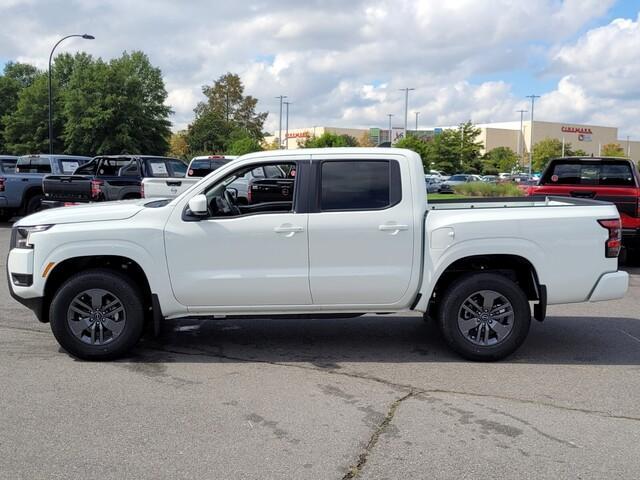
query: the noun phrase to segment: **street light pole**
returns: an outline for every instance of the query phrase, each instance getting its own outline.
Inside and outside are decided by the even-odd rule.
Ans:
[[[421,112],[417,111],[415,113],[415,128],[416,134],[417,136],[418,128],[418,117],[420,113]]]
[[[523,160],[523,121],[524,113],[525,113],[529,112],[526,110],[519,110],[516,112],[520,113],[520,127],[518,139],[518,148],[519,164],[520,162],[524,163]]]
[[[389,128],[388,132],[389,132],[388,136],[390,145],[391,145],[392,139],[392,120],[393,114],[387,114],[388,116],[388,120]]]
[[[531,98],[531,112],[530,119],[531,123],[530,128],[530,137],[529,160],[529,177],[531,177],[532,171],[532,158],[534,146],[533,144],[534,120],[534,107],[535,99],[541,97],[537,95],[533,94],[525,98]]]
[[[408,101],[409,91],[415,90],[415,88],[404,88],[399,90],[405,92],[405,102],[404,123],[404,137],[406,138],[407,134],[408,112]]]
[[[286,108],[286,112],[285,133],[285,149],[288,149],[289,139],[288,141],[289,129],[289,105],[293,102],[282,102],[285,104]]]
[[[282,149],[282,111],[283,99],[288,97],[287,96],[281,95],[277,97],[274,98],[278,98],[280,102],[279,107],[279,127],[278,140],[279,146],[278,144],[278,149]]]
[[[79,37],[88,40],[92,40],[96,38],[92,35],[86,34],[72,34],[62,38],[55,44],[50,53],[48,65],[48,101],[49,105],[48,114],[49,146],[49,154],[53,154],[53,145],[52,104],[52,76],[51,67],[53,54],[58,45],[63,41],[69,38],[75,37]]]

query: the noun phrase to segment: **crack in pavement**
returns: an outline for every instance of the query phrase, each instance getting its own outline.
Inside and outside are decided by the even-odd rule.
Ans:
[[[547,407],[561,410],[596,415],[606,418],[635,421],[640,421],[640,417],[617,415],[604,411],[565,406],[536,400],[529,400],[499,395],[441,389],[425,389],[408,384],[399,383],[368,375],[329,369],[323,369],[307,365],[303,365],[237,357],[224,354],[204,351],[197,351],[189,352],[152,347],[148,345],[144,348],[182,355],[201,356],[207,356],[236,361],[251,363],[261,363],[275,366],[288,367],[309,370],[375,382],[400,390],[410,390],[413,395],[444,394],[466,396],[478,398],[489,398],[503,400],[523,404]]]
[[[50,335],[51,333],[48,331],[39,331],[41,330],[32,329],[24,327],[16,327],[12,326],[0,325],[0,329],[14,330],[19,331],[31,332],[35,333],[44,334]]]
[[[372,434],[363,451],[359,456],[355,465],[350,466],[348,471],[342,478],[342,480],[347,480],[354,479],[358,477],[367,461],[370,454],[377,443],[381,434],[385,431],[392,421],[398,408],[402,402],[408,399],[414,395],[413,391],[410,392],[394,401],[390,406],[384,419],[376,428]]]
[[[260,363],[283,367],[288,367],[309,370],[375,382],[398,390],[411,391],[415,395],[441,394],[458,395],[479,398],[489,398],[503,400],[523,404],[547,407],[562,410],[600,416],[606,418],[635,421],[640,422],[640,417],[617,415],[604,411],[565,406],[537,400],[530,400],[493,394],[487,394],[454,390],[438,389],[425,389],[408,384],[399,383],[369,375],[316,367],[308,365],[294,364],[231,356],[221,353],[196,350],[187,351],[162,348],[147,344],[142,346],[143,349],[158,351],[180,355],[212,357],[249,363]],[[48,335],[48,332],[18,327],[0,326],[2,328]]]

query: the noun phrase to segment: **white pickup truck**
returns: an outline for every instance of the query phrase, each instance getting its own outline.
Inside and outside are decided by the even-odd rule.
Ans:
[[[187,168],[185,178],[165,178],[147,177],[142,179],[140,196],[143,198],[174,198],[178,196],[200,181],[206,176],[230,161],[236,159],[238,156],[212,155],[206,156],[197,156],[192,159]]]
[[[40,321],[49,322],[56,339],[69,353],[84,359],[112,359],[123,355],[138,342],[146,321],[158,327],[163,319],[191,316],[307,314],[315,317],[415,310],[437,320],[447,343],[462,356],[475,360],[497,360],[517,350],[527,335],[532,315],[542,321],[548,304],[609,300],[623,297],[628,287],[628,274],[616,268],[620,242],[620,218],[615,205],[585,199],[528,198],[427,204],[423,168],[419,156],[405,149],[333,149],[270,151],[247,155],[227,164],[173,200],[135,200],[46,210],[20,220],[13,228],[7,271],[12,296],[35,312]],[[261,203],[238,204],[231,184],[251,170],[268,165],[295,172],[293,196]]]

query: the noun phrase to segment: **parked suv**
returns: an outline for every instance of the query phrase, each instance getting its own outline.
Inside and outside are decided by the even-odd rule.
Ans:
[[[41,209],[43,200],[42,181],[47,174],[70,174],[77,168],[90,160],[90,157],[65,155],[26,155],[17,158],[14,163],[13,157],[2,157],[8,160],[2,160],[3,165],[0,182],[0,216],[8,218],[14,215],[33,213]]]
[[[48,207],[55,207],[70,203],[77,203],[131,199],[140,198],[142,179],[148,177],[162,177],[167,178],[184,177],[187,167],[185,163],[178,159],[156,156],[117,155],[96,157],[85,165],[76,169],[72,175],[48,175],[43,181],[43,187],[45,198],[44,205]]]
[[[640,248],[640,180],[636,166],[631,160],[622,158],[608,157],[566,157],[551,160],[541,177],[539,185],[529,187],[528,195],[544,195],[567,196],[608,201],[616,205],[620,214],[622,223],[622,238],[624,246],[631,249]]]

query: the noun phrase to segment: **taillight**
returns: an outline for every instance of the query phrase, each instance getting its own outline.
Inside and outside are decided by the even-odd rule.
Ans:
[[[193,169],[189,169],[188,174],[186,175],[191,176],[195,175],[194,174],[194,173]]]
[[[2,177],[0,177],[0,192],[4,192],[5,190],[5,188],[6,178]]]
[[[102,180],[91,180],[91,197],[95,199],[101,196],[101,188],[104,183]]]
[[[605,256],[608,258],[614,258],[618,256],[621,248],[621,242],[622,236],[620,219],[606,219],[597,221],[600,225],[608,230],[609,236],[605,244]]]
[[[145,198],[145,194],[144,185],[142,182],[140,185],[140,198]]]

